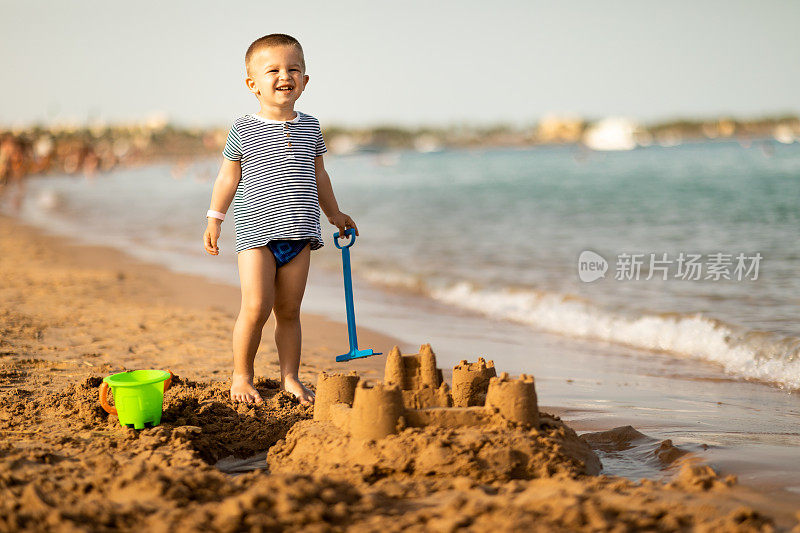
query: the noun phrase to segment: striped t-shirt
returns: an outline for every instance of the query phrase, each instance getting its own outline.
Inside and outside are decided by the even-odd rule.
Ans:
[[[245,115],[235,120],[229,132],[222,156],[230,160],[241,161],[241,177],[233,201],[236,241],[236,252],[265,245],[271,240],[309,238],[312,251],[323,246],[320,223],[320,213],[315,172],[315,157],[327,152],[318,120],[312,116],[296,110],[297,117],[289,121],[270,120],[254,114]]]

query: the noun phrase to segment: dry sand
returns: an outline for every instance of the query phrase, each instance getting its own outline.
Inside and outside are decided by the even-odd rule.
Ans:
[[[312,420],[312,410],[277,389],[277,359],[271,335],[265,334],[256,364],[257,386],[266,400],[263,406],[232,405],[228,399],[230,336],[240,301],[238,289],[139,262],[111,249],[72,245],[0,216],[0,484],[0,531],[153,530],[280,530],[451,531],[455,530],[610,531],[642,530],[749,531],[791,530],[798,523],[792,504],[766,498],[696,462],[666,442],[655,447],[654,456],[680,473],[667,482],[633,481],[598,474],[593,450],[647,437],[628,429],[580,438],[557,417],[539,412],[540,428],[495,425],[489,428],[408,428],[378,441],[355,442],[331,424]],[[166,396],[162,425],[139,431],[123,428],[97,404],[100,378],[119,370],[151,367],[171,369],[178,376]],[[304,351],[301,379],[314,386],[319,369],[357,370],[362,377],[381,378],[384,357],[344,365],[333,364],[333,356],[347,346],[346,327],[315,316],[303,315]],[[366,330],[358,332],[363,343],[386,353],[398,341]],[[247,472],[235,476],[213,466],[218,466]]]

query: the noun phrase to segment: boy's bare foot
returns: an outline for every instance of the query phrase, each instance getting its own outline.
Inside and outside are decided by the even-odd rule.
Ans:
[[[284,381],[282,388],[286,391],[292,394],[299,400],[301,404],[309,404],[314,402],[315,398],[314,392],[304,386],[297,378],[287,377]]]
[[[234,373],[232,376],[232,385],[230,391],[231,399],[236,402],[253,403],[259,404],[264,402],[263,400],[258,392],[253,385],[253,376],[239,375]]]

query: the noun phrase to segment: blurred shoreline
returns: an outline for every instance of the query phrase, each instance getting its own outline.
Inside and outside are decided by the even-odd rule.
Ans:
[[[800,142],[800,117],[794,115],[741,119],[726,117],[698,120],[683,119],[644,124],[621,116],[592,120],[575,116],[549,114],[531,125],[516,127],[504,124],[480,126],[463,124],[438,127],[403,127],[390,125],[358,128],[331,126],[322,129],[331,154],[340,155],[406,150],[426,153],[458,148],[529,147],[543,145],[573,145],[582,151],[619,151],[655,145],[669,147],[691,142],[721,140],[736,140],[746,148],[755,142],[774,140],[784,144]],[[150,119],[138,123],[120,124],[109,123],[32,125],[17,127],[0,126],[0,190],[30,175],[42,175],[50,173],[81,174],[91,177],[118,167],[131,167],[162,162],[174,162],[179,170],[197,158],[220,155],[227,133],[227,127],[185,127],[172,124],[163,119]]]

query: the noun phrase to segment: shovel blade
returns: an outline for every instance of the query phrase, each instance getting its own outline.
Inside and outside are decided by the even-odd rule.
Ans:
[[[336,357],[336,362],[343,362],[348,361],[354,359],[363,358],[375,355],[381,355],[381,353],[376,353],[371,349],[365,349],[361,350],[355,349],[348,352],[350,353],[340,355]]]

